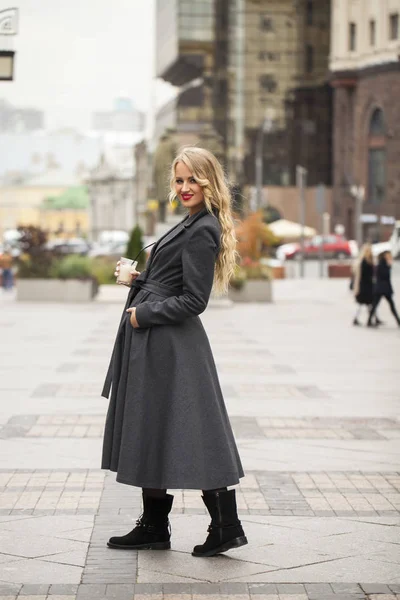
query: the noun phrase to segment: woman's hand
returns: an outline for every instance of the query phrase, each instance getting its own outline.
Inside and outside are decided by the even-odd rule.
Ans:
[[[128,308],[126,312],[131,313],[130,316],[130,322],[132,326],[132,327],[136,329],[140,327],[140,326],[136,318],[136,308],[134,307],[132,308]]]
[[[140,274],[141,273],[134,269],[133,268],[130,272],[131,276],[131,281],[135,281]],[[118,278],[120,271],[120,261],[118,261],[116,267],[114,274],[115,277]],[[119,283],[122,285],[125,285],[121,283]]]

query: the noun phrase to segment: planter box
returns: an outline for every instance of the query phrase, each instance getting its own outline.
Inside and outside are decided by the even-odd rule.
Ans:
[[[242,289],[238,290],[231,288],[229,290],[228,297],[235,302],[272,302],[272,282],[268,280],[247,280]]]
[[[96,285],[90,280],[85,281],[70,279],[72,280],[48,279],[18,279],[16,288],[18,301],[64,302],[88,302],[92,301],[96,293]]]
[[[349,264],[332,263],[328,265],[328,278],[350,278],[352,275],[352,266]]]
[[[276,266],[272,267],[272,274],[274,279],[285,279],[286,275],[285,268],[285,266]]]

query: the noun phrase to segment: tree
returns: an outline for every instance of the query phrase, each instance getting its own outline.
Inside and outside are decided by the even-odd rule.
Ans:
[[[21,254],[18,260],[18,269],[20,277],[29,278],[46,278],[50,277],[53,260],[52,254],[47,248],[47,233],[39,227],[31,226],[19,226],[18,230],[20,234],[19,245],[21,250]]]
[[[136,225],[131,232],[129,241],[127,246],[126,255],[129,258],[135,259],[139,254],[143,248],[142,231],[139,225]],[[144,267],[146,260],[146,255],[144,251],[137,259],[138,261],[138,269],[140,270]]]
[[[241,258],[249,258],[257,262],[266,250],[278,244],[279,240],[270,229],[263,221],[263,216],[261,212],[252,213],[237,226],[236,233],[238,241],[237,249]]]

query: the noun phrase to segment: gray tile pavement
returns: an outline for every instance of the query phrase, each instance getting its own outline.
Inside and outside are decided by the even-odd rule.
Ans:
[[[115,476],[99,471],[102,429],[107,402],[98,396],[121,306],[113,302],[122,289],[102,290],[102,301],[80,306],[17,303],[0,295],[0,391],[0,598],[72,599],[113,598],[215,599],[220,598],[283,600],[341,600],[355,598],[390,600],[400,597],[400,500],[400,402],[396,356],[400,348],[400,334],[382,306],[383,328],[377,331],[350,327],[353,308],[345,281],[276,281],[274,305],[212,306],[203,317],[213,347],[225,395],[247,474],[238,489],[238,502],[250,544],[230,554],[209,560],[192,559],[191,546],[204,538],[208,520],[197,491],[176,491],[172,516],[173,542],[172,552],[118,553],[105,547],[108,535],[129,529],[140,511],[140,491],[114,483]]]

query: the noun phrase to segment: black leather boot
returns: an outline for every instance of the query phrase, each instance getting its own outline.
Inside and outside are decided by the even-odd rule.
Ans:
[[[204,544],[195,546],[192,555],[198,557],[210,557],[244,545],[248,543],[237,514],[235,491],[236,490],[209,492],[204,494],[203,500],[211,517],[211,523],[208,529],[208,536]]]
[[[162,550],[171,549],[170,536],[171,532],[168,517],[172,507],[173,499],[173,495],[167,495],[163,498],[159,498],[143,495],[143,513],[136,523],[136,527],[129,533],[120,537],[111,537],[107,544],[111,548],[130,550],[148,549],[155,550]]]

